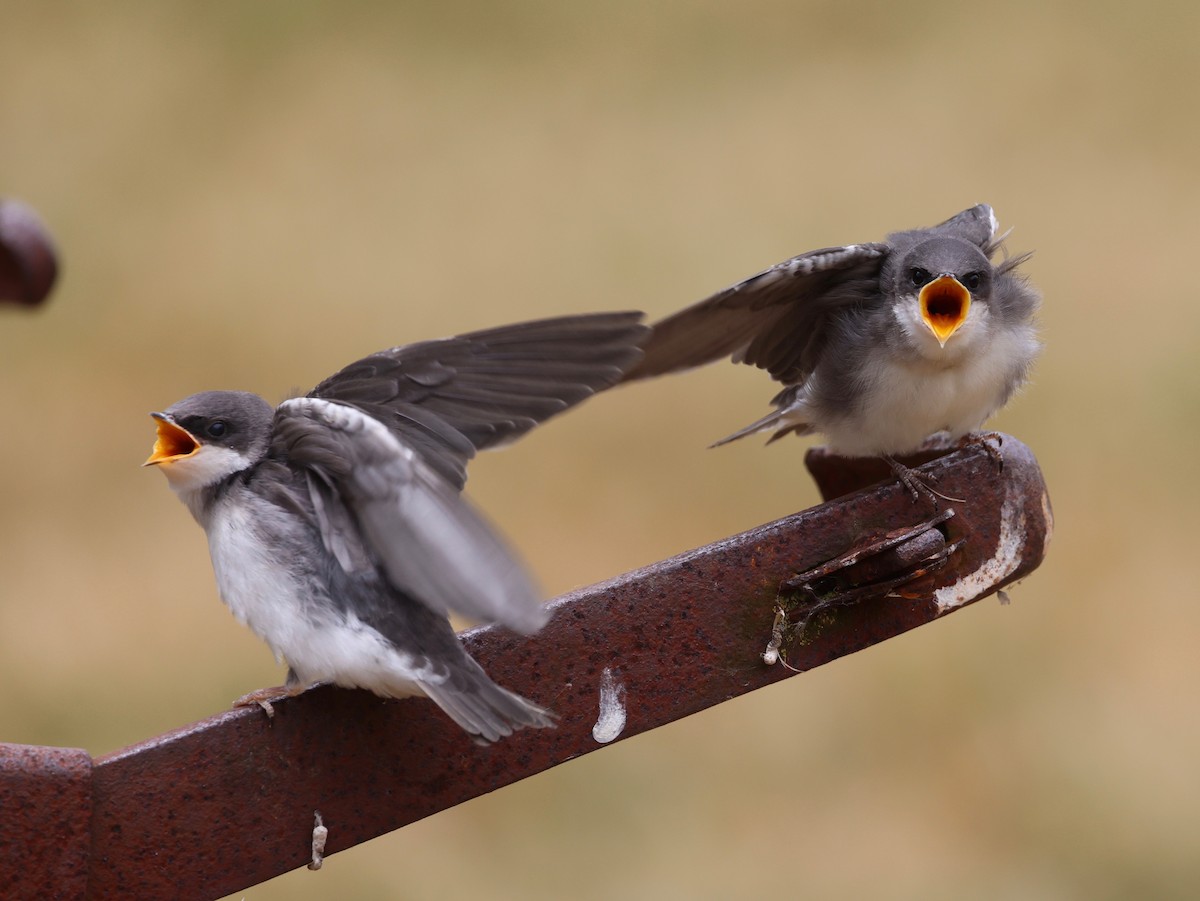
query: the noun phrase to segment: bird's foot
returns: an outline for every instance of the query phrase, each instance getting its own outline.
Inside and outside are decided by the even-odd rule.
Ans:
[[[908,489],[914,503],[919,502],[922,494],[928,497],[931,501],[935,510],[939,508],[938,498],[951,502],[961,503],[965,500],[947,496],[936,491],[931,485],[939,480],[934,473],[918,473],[890,456],[886,455],[882,457],[888,464],[900,482]]]
[[[279,701],[291,696],[286,686],[274,686],[258,689],[248,693],[236,699],[233,703],[233,708],[259,706],[269,718],[273,718],[275,714],[273,702]]]
[[[232,703],[234,707],[247,707],[256,706],[260,707],[270,720],[275,714],[273,703],[297,696],[317,683],[306,683],[300,680],[293,671],[289,670],[288,676],[284,685],[261,688],[241,696]]]
[[[971,432],[959,439],[957,443],[958,448],[963,448],[974,445],[979,446],[986,451],[1001,472],[1004,467],[1004,460],[1002,451],[1004,434],[993,431],[985,431],[983,432]]]

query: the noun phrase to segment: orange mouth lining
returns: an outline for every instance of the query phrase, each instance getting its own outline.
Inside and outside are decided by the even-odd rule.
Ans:
[[[938,338],[943,341],[956,331],[965,320],[970,302],[970,295],[966,288],[951,276],[941,276],[928,284],[919,292],[922,318]]]
[[[151,456],[146,460],[146,465],[169,462],[192,455],[200,448],[198,442],[185,430],[166,419],[156,415],[157,425],[157,436]]]

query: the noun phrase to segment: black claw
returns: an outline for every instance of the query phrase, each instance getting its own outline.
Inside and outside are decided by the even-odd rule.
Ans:
[[[1004,468],[1004,459],[1002,450],[1004,439],[1003,433],[991,431],[987,432],[972,432],[958,440],[958,447],[964,448],[970,445],[980,446],[991,458],[1001,473]]]

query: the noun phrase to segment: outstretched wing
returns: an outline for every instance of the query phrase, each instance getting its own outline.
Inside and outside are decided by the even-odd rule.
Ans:
[[[988,204],[979,204],[961,212],[941,223],[928,229],[921,229],[895,233],[888,236],[888,242],[894,246],[914,244],[931,236],[952,236],[974,243],[989,260],[1002,249],[1011,229],[999,233],[999,226],[993,210]],[[1013,271],[1032,256],[1031,251],[1010,258],[1006,251],[1004,257],[996,266],[996,273],[1002,276]]]
[[[359,408],[339,402],[310,397],[287,400],[276,411],[271,452],[306,477],[316,519],[325,546],[346,572],[369,578],[381,570],[391,585],[442,614],[454,611],[476,620],[501,623],[524,634],[536,631],[547,617],[536,590],[517,558],[484,519],[462,497],[457,486],[440,475],[392,429]]]
[[[964,239],[976,245],[988,256],[997,232],[998,224],[992,208],[987,204],[979,204],[961,212],[931,228],[917,231],[924,237],[935,235],[948,235]],[[890,235],[888,241],[894,243],[895,235]]]
[[[886,243],[856,244],[807,252],[770,268],[654,324],[642,361],[630,369],[624,379],[633,380],[695,367],[726,357],[767,370],[775,379],[790,385],[802,383],[811,373],[829,337],[829,323],[834,312],[878,297],[880,273],[890,250],[936,235],[953,235],[975,243],[990,258],[1003,242],[991,207],[980,203],[933,227],[893,233]],[[1012,269],[1026,257],[1000,264],[1000,272]]]
[[[655,324],[644,346],[645,357],[624,376],[627,381],[700,366],[726,356],[769,371],[773,377],[786,383],[802,382],[811,371],[828,336],[827,329],[830,312],[862,302],[878,293],[879,271],[890,247],[884,243],[867,243],[817,250],[794,257],[732,286]]]
[[[522,323],[398,347],[367,356],[323,381],[307,396],[352,405],[381,422],[454,487],[460,489],[466,481],[465,464],[477,451],[512,441],[540,423],[619,381],[627,368],[641,358],[640,344],[648,331],[637,312],[622,312],[564,317]]]
[[[996,235],[996,216],[988,204],[977,204],[929,228],[915,228],[888,234],[888,244],[894,246],[911,246],[926,239],[949,236],[971,242],[990,259],[1004,239],[1004,235]]]

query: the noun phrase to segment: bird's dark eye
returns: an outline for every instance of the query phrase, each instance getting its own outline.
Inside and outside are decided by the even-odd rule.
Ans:
[[[220,438],[226,435],[228,431],[228,426],[226,422],[222,420],[215,420],[208,425],[205,430],[208,436],[214,438]]]
[[[982,281],[982,275],[978,272],[968,272],[962,278],[962,284],[972,291],[978,289]]]
[[[913,285],[919,287],[924,285],[930,281],[932,277],[929,271],[920,267],[915,267],[910,270],[910,275]]]

